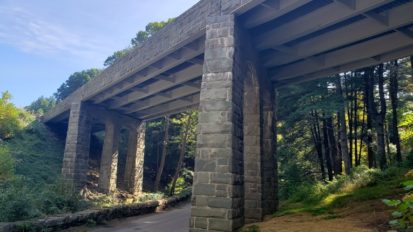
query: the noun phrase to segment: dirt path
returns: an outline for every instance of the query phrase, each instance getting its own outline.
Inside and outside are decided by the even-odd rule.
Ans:
[[[389,229],[387,225],[389,214],[388,210],[379,200],[358,203],[354,203],[349,207],[337,210],[332,213],[318,216],[314,216],[308,213],[289,215],[279,217],[275,217],[257,224],[262,232],[341,232],[369,232],[386,231]]]

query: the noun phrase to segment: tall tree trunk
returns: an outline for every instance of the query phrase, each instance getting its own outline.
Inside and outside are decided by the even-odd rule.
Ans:
[[[348,142],[346,125],[345,118],[345,105],[343,97],[343,93],[341,83],[340,76],[338,76],[337,79],[336,83],[337,89],[337,93],[339,97],[342,108],[338,111],[338,121],[340,130],[339,131],[339,136],[340,146],[342,154],[342,158],[344,162],[345,170],[346,175],[350,174],[352,166],[351,160],[349,155],[348,146]]]
[[[399,132],[398,127],[398,117],[397,113],[398,107],[398,61],[396,60],[392,62],[392,66],[390,74],[390,80],[389,91],[391,103],[392,111],[392,138],[393,142],[396,146],[397,151],[396,156],[397,163],[402,161],[401,149]],[[411,56],[412,60],[413,56]]]
[[[190,114],[186,123],[185,124],[184,128],[181,132],[181,136],[180,151],[179,159],[177,165],[172,181],[170,192],[170,195],[173,195],[175,192],[176,183],[182,168],[185,155],[186,151],[186,147],[190,129],[192,121],[192,114]]]
[[[328,177],[329,181],[332,181],[333,179],[333,172],[331,158],[331,150],[328,132],[327,123],[327,122],[325,115],[322,121],[323,127],[323,138],[324,148],[325,153],[324,153],[326,161],[326,165],[328,173]]]
[[[163,142],[162,153],[159,168],[158,168],[155,180],[154,187],[155,192],[157,192],[159,190],[160,184],[161,179],[165,164],[167,153],[168,144],[169,140],[169,129],[170,121],[169,116],[165,116],[164,136]]]
[[[328,133],[329,142],[331,157],[331,162],[333,167],[334,175],[342,174],[340,169],[339,166],[341,166],[341,162],[339,162],[336,138],[335,137],[334,131],[333,120],[332,116],[326,118],[326,121]]]
[[[313,119],[311,131],[312,131],[312,136],[315,147],[317,152],[320,168],[322,179],[324,181],[326,176],[325,171],[323,155],[321,137],[319,125],[319,122],[317,114],[315,112],[311,112],[312,117]]]
[[[340,142],[340,125],[338,116],[338,112],[337,114],[337,128],[336,133],[335,135],[337,139],[336,140],[337,155],[336,159],[335,163],[336,162],[337,173],[335,174],[341,174],[343,173],[342,164],[343,160],[342,156],[342,152]]]
[[[364,76],[364,99],[366,107],[367,117],[367,127],[366,140],[368,160],[368,164],[369,168],[377,167],[376,166],[375,155],[373,149],[372,143],[373,143],[372,131],[373,127],[373,121],[375,116],[374,101],[374,95],[373,91],[374,79],[373,81],[374,75],[374,67],[370,67],[365,69]]]
[[[359,166],[359,160],[360,160],[358,156],[358,147],[357,143],[358,139],[358,95],[357,97],[358,92],[355,88],[354,93],[354,99],[353,110],[354,116],[353,114],[354,123],[353,121],[354,129],[354,152],[355,162],[355,166]]]
[[[348,131],[349,153],[349,157],[351,165],[353,164],[353,120],[354,122],[353,115],[353,102],[354,104],[353,97],[353,86],[351,76],[353,74],[350,74],[350,81],[349,79],[345,79],[346,84],[345,85],[347,104],[347,109],[348,127]]]
[[[383,68],[383,64],[380,64],[378,68],[378,84],[379,90],[380,108],[380,112],[377,112],[376,128],[377,138],[377,148],[378,154],[380,161],[380,168],[384,170],[387,166],[385,147],[385,137],[384,124],[386,112],[386,102],[384,92],[384,78],[383,74],[384,70]]]
[[[365,126],[366,128],[366,106],[363,101],[362,116],[361,128],[360,137],[360,142],[358,156],[359,160],[358,161],[358,165],[361,165],[361,159],[363,144],[363,140],[365,139],[366,135]]]

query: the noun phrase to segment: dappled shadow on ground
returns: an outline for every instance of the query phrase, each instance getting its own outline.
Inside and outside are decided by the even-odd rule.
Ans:
[[[386,206],[379,200],[370,200],[372,201],[358,202],[351,203],[348,207],[334,210],[324,214],[316,216],[309,213],[300,213],[271,218],[261,223],[257,224],[263,232],[314,232],[345,232],[349,231],[354,232],[367,232],[386,231],[389,229],[387,225],[389,218],[390,212]]]

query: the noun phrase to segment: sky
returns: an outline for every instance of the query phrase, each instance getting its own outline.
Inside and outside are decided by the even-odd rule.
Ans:
[[[162,21],[179,15],[196,3],[199,0],[0,0],[0,92],[9,91],[13,97],[11,101],[19,107],[25,107],[41,96],[51,96],[56,90],[72,73],[91,68],[102,68],[105,59],[116,51],[127,47],[137,31],[143,30],[149,22]]]

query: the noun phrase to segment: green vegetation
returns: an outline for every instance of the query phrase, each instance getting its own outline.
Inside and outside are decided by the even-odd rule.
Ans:
[[[413,197],[412,193],[413,187],[413,180],[410,180],[403,183],[405,191],[410,191],[400,200],[396,199],[394,200],[384,199],[383,202],[390,207],[396,208],[396,210],[392,212],[393,219],[389,223],[392,227],[398,229],[402,231],[411,231],[413,228]]]
[[[16,133],[27,125],[31,121],[33,117],[25,111],[18,108],[11,103],[10,100],[12,96],[9,92],[2,92],[0,99],[0,141],[9,139],[13,137]]]
[[[368,200],[380,199],[385,197],[392,196],[402,191],[400,183],[408,179],[404,176],[406,169],[398,167],[392,167],[384,171],[377,169],[370,169],[365,166],[361,166],[354,169],[351,175],[347,176],[341,176],[328,183],[322,182],[317,182],[309,183],[297,186],[294,190],[294,194],[292,194],[288,200],[284,201],[277,215],[282,215],[301,212],[309,212],[316,215],[329,212],[336,208],[344,207],[354,202],[360,202]]]
[[[97,69],[88,69],[90,70],[85,70],[80,72],[76,72],[71,75],[58,89],[56,93],[54,95],[57,101],[61,101],[82,86],[92,79],[99,75],[101,71]]]
[[[110,66],[117,62],[119,59],[126,55],[135,48],[138,47],[142,46],[142,44],[150,38],[156,33],[174,20],[175,19],[169,19],[165,21],[156,22],[152,22],[148,24],[147,24],[144,31],[138,31],[135,37],[131,39],[131,43],[130,46],[124,49],[115,52],[105,60],[104,65],[105,66]]]
[[[89,205],[79,197],[81,196],[69,190],[72,189],[59,179],[62,162],[63,148],[64,144],[51,132],[43,125],[43,124],[33,121],[26,127],[14,132],[14,137],[0,143],[0,186],[0,221],[10,221],[23,220],[52,214],[77,211],[85,208]]]

